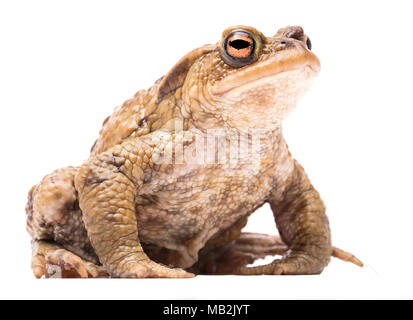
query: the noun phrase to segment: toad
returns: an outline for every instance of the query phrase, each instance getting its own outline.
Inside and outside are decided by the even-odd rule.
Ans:
[[[199,274],[275,275],[320,274],[333,256],[362,266],[361,261],[351,254],[332,246],[330,229],[323,202],[299,163],[292,157],[282,134],[282,122],[294,108],[300,97],[305,93],[320,70],[319,60],[311,50],[311,41],[300,26],[291,26],[281,29],[271,38],[251,27],[235,26],[225,30],[218,44],[199,47],[181,58],[172,69],[149,89],[140,91],[116,109],[105,121],[88,159],[79,167],[66,167],[52,172],[30,190],[26,207],[28,231],[32,238],[32,269],[36,277],[64,277],[187,278]],[[279,236],[241,232],[251,214],[267,202],[271,207]],[[266,265],[249,266],[256,260],[271,255],[283,256]]]

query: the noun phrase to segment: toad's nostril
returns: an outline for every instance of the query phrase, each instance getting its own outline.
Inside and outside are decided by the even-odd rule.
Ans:
[[[287,38],[291,38],[302,41],[304,36],[304,32],[302,28],[298,26],[292,26],[294,27],[290,27],[286,30],[285,35]]]

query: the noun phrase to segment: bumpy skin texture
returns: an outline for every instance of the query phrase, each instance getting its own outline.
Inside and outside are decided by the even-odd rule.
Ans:
[[[361,265],[360,261],[350,254],[332,247],[330,231],[323,203],[301,167],[292,157],[282,136],[281,122],[294,107],[298,99],[307,89],[320,68],[318,59],[307,47],[309,42],[301,27],[281,28],[274,37],[267,37],[253,28],[239,26],[225,30],[221,41],[215,45],[207,45],[190,52],[148,90],[140,91],[105,120],[99,137],[92,148],[90,157],[82,166],[60,169],[47,176],[29,192],[27,228],[33,239],[32,267],[36,277],[55,276],[51,267],[56,266],[62,268],[61,277],[190,277],[194,274],[314,274],[321,272],[333,256]],[[218,161],[215,148],[212,157],[214,161],[190,161],[199,154],[196,141],[207,141],[210,129],[220,130],[217,148],[225,151],[224,158],[230,159],[229,149],[223,148],[229,144],[231,135],[237,134],[241,146],[238,161]],[[265,203],[269,202],[281,237],[245,233],[241,232],[251,214]],[[245,42],[228,50],[238,57],[252,50],[249,62],[230,59],[225,50],[227,35],[238,40],[240,31],[254,46],[245,48]],[[246,266],[257,259],[276,254],[285,256],[268,265],[250,268]],[[254,148],[249,129],[259,128],[259,148],[255,150],[255,158],[244,151]]]

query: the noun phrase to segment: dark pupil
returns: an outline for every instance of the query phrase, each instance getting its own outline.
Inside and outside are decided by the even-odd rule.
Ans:
[[[234,48],[238,50],[244,49],[249,47],[251,44],[247,41],[241,39],[237,39],[237,40],[230,41],[229,45]]]

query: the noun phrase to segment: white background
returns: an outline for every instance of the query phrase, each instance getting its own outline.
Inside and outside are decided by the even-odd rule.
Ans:
[[[1,163],[0,298],[136,298],[140,299],[227,298],[413,298],[412,205],[412,80],[413,28],[410,1],[191,1],[2,1],[0,5],[0,115]],[[81,164],[86,158],[103,120],[113,109],[140,89],[147,88],[188,51],[198,46],[219,41],[222,30],[236,24],[250,25],[271,36],[281,27],[293,24],[302,25],[313,42],[313,50],[321,59],[322,71],[311,91],[301,100],[297,109],[285,123],[284,132],[292,153],[301,162],[326,203],[335,245],[356,254],[366,265],[363,269],[334,259],[321,276],[199,277],[188,280],[35,280],[30,269],[30,239],[25,230],[25,206],[28,189],[46,174],[59,167]],[[254,214],[247,228],[252,231],[272,233],[277,232],[269,208],[265,207]]]

